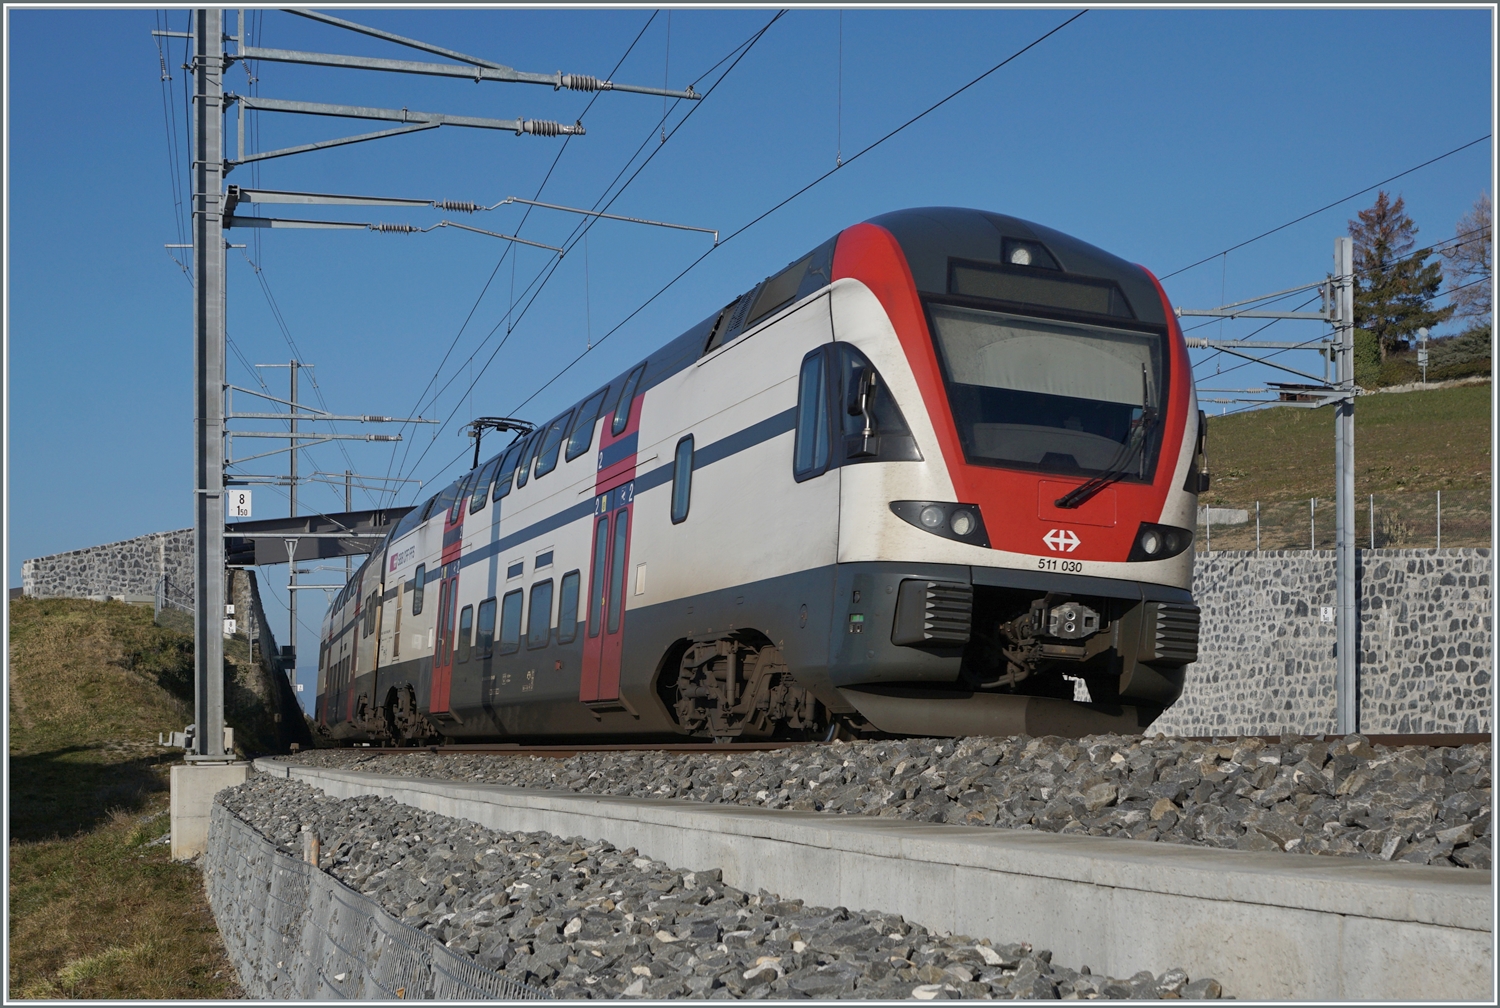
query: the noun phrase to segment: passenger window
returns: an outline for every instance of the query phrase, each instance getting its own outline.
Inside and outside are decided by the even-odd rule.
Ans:
[[[587,451],[591,445],[595,423],[599,416],[605,398],[609,390],[607,385],[584,402],[574,420],[568,439],[565,460],[570,461]]]
[[[539,478],[549,473],[556,467],[561,444],[567,430],[572,411],[568,412],[550,424],[541,440],[537,459],[535,475]]]
[[[469,508],[469,512],[472,514],[485,508],[488,502],[491,482],[502,458],[498,456],[488,462],[481,471],[472,492]]]
[[[518,457],[526,439],[522,438],[508,448],[502,457],[501,462],[493,488],[492,499],[499,500],[511,492],[512,480]]]
[[[778,309],[792,302],[795,298],[803,277],[811,260],[811,256],[789,266],[769,279],[764,283],[744,325],[746,330]]]
[[[558,643],[570,643],[575,639],[577,631],[580,578],[580,572],[575,570],[565,574],[561,580],[559,598]]]
[[[685,520],[689,511],[693,463],[694,439],[691,434],[682,438],[677,445],[674,461],[671,506],[671,521],[675,524]]]
[[[412,616],[419,615],[422,611],[425,593],[425,581],[426,569],[425,564],[419,564],[415,570],[412,585]]]
[[[794,477],[798,482],[822,474],[828,467],[830,440],[828,398],[824,351],[820,348],[810,353],[804,358],[799,379],[797,415],[794,450]]]
[[[549,579],[532,585],[528,621],[528,648],[535,649],[547,646],[550,640],[550,633],[553,590],[553,582]]]
[[[612,634],[619,631],[623,605],[626,557],[626,549],[628,541],[629,510],[623,509],[617,513],[615,520],[613,550],[611,558],[610,589],[607,632]]]
[[[531,471],[531,463],[536,453],[536,448],[540,445],[541,439],[540,434],[533,434],[522,448],[518,461],[515,484],[517,488],[524,486],[527,482]]]
[[[475,646],[478,659],[487,659],[492,657],[493,653],[496,607],[496,599],[492,597],[482,602],[478,608],[477,631]]]
[[[620,400],[615,409],[611,431],[613,436],[618,436],[623,433],[628,425],[633,402],[642,379],[646,364],[641,364],[630,373],[623,386]]]
[[[548,550],[537,555],[533,564],[533,570],[539,570],[551,566],[554,559],[554,551]]]
[[[606,581],[606,561],[608,549],[608,516],[598,518],[594,536],[594,553],[592,559],[590,581],[590,596],[588,614],[588,635],[595,638],[598,634],[601,624],[603,601],[605,597]]]
[[[504,595],[501,607],[500,643],[499,654],[506,655],[516,653],[519,649],[523,596],[523,592],[518,589]]]
[[[474,612],[472,605],[463,607],[460,614],[459,625],[459,635],[457,645],[457,660],[461,663],[468,662],[470,655]]]
[[[463,512],[462,506],[477,475],[476,473],[469,473],[458,482],[447,520],[449,525],[458,522]]]

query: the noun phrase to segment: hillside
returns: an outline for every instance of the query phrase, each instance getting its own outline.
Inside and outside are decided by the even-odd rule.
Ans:
[[[153,626],[151,610],[116,603],[21,598],[10,602],[9,725],[9,975],[11,996],[26,998],[218,998],[234,995],[233,976],[206,902],[198,869],[169,861],[169,847],[158,840],[168,831],[168,770],[179,754],[155,745],[156,732],[181,727],[190,720],[192,638]]]
[[[1370,545],[1369,495],[1375,495],[1377,547],[1430,547],[1436,543],[1436,492],[1442,492],[1443,547],[1490,545],[1491,385],[1478,385],[1417,392],[1360,396],[1355,409],[1356,541],[1361,548]],[[1199,503],[1250,511],[1248,525],[1212,529],[1214,549],[1255,548],[1255,503],[1261,502],[1262,549],[1309,548],[1309,498],[1318,498],[1315,526],[1317,548],[1332,548],[1334,533],[1334,409],[1279,407],[1224,417],[1210,416],[1208,452],[1213,485]]]

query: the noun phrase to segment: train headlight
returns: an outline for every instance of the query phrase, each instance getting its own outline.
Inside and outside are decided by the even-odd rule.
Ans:
[[[1134,544],[1127,559],[1133,562],[1160,560],[1176,556],[1191,547],[1193,540],[1193,532],[1187,529],[1145,522],[1140,525]]]
[[[889,506],[892,513],[908,523],[929,533],[970,545],[988,548],[990,544],[980,507],[973,503],[922,501],[890,501]]]
[[[977,523],[973,514],[970,510],[960,508],[954,511],[949,520],[950,527],[954,534],[961,536],[968,536],[974,529]]]

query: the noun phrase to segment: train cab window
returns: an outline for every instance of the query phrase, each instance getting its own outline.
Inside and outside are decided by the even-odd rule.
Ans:
[[[569,426],[572,410],[555,419],[548,427],[540,442],[536,465],[535,476],[540,478],[551,472],[557,465],[560,448]]]
[[[473,625],[474,607],[472,605],[463,607],[460,614],[459,622],[457,648],[457,660],[461,663],[467,662],[470,656]]]
[[[419,564],[415,570],[412,583],[412,616],[419,615],[422,611],[425,594],[426,564]]]
[[[522,590],[518,589],[505,594],[501,606],[499,654],[504,655],[513,654],[520,650],[520,637],[523,596]]]
[[[609,390],[607,385],[585,401],[578,411],[568,437],[565,459],[571,461],[588,450],[591,446],[595,422],[601,414],[602,407]]]
[[[1038,318],[929,301],[930,326],[960,442],[968,463],[1085,477],[1112,474],[1113,479],[1146,480],[1153,474],[1161,438],[1160,410],[1167,384],[1167,356],[1164,332]]]
[[[618,436],[623,433],[628,425],[634,399],[640,386],[646,365],[641,364],[631,371],[623,385],[620,399],[614,411],[614,416],[611,428],[612,436]]]
[[[558,627],[557,639],[559,643],[570,643],[575,639],[577,632],[580,580],[580,571],[574,570],[563,575],[560,583],[559,600]]]
[[[826,378],[825,353],[821,347],[804,357],[800,372],[794,446],[794,478],[799,482],[822,474],[828,469],[831,440],[830,431],[828,384]]]
[[[843,420],[834,445],[834,465],[880,461],[921,461],[923,457],[912,435],[902,412],[878,371],[863,353],[847,342],[837,342],[827,347],[833,370],[832,379],[834,414]]]
[[[492,597],[481,602],[478,608],[476,635],[474,645],[477,658],[482,660],[493,657],[496,609],[497,601]]]
[[[550,640],[552,605],[554,584],[553,580],[549,579],[532,585],[529,607],[527,637],[528,648],[535,649],[547,646]]]
[[[601,628],[603,603],[606,592],[606,564],[608,553],[608,529],[609,519],[607,515],[597,520],[594,532],[594,551],[591,564],[590,579],[590,594],[588,608],[588,637],[597,637]]]
[[[811,256],[792,264],[766,281],[762,286],[744,324],[744,328],[748,329],[762,319],[795,300],[797,293],[811,260]]]
[[[489,499],[489,491],[491,483],[502,457],[498,456],[488,462],[480,472],[478,479],[472,490],[469,511],[472,514],[485,508]]]
[[[694,447],[694,439],[692,435],[687,435],[678,442],[674,458],[671,505],[671,520],[674,524],[683,522],[688,515],[690,503]]]

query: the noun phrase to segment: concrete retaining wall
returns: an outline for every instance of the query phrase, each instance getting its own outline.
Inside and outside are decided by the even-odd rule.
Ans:
[[[286,855],[217,802],[213,803],[203,869],[209,900],[230,958],[248,997],[260,1000],[506,1000],[547,998],[546,993],[521,984],[451,951],[434,938],[391,917],[383,908],[314,866]]]
[[[1227,851],[1154,843],[665,800],[617,798],[321,769],[262,759],[256,768],[307,782],[338,798],[373,794],[494,828],[602,839],[695,871],[721,867],[726,883],[750,891],[763,888],[815,904],[895,912],[929,928],[1049,947],[1062,961],[1087,963],[1106,975],[1126,976],[1167,963],[1222,981],[1227,994],[1241,998],[1317,1000],[1489,1000],[1491,995],[1491,873],[1312,856]]]
[[[1194,595],[1204,614],[1199,661],[1190,667],[1182,698],[1155,723],[1154,730],[1183,735],[1313,733],[1333,731],[1336,625],[1324,619],[1323,608],[1336,605],[1333,551],[1219,551],[1196,558]],[[1359,582],[1360,730],[1371,733],[1490,732],[1493,694],[1492,556],[1489,549],[1357,550],[1356,576]]]

